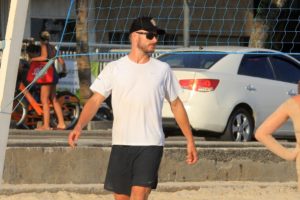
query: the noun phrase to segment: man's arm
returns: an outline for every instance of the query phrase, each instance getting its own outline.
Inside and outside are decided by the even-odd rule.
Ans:
[[[88,123],[93,117],[96,113],[98,109],[102,103],[105,99],[105,97],[104,96],[100,94],[95,92],[91,98],[87,101],[81,113],[78,121],[75,127],[71,132],[69,135],[68,142],[70,146],[74,148],[77,141],[80,135],[82,130]]]
[[[197,153],[195,146],[193,135],[191,129],[186,111],[181,100],[177,97],[174,101],[170,102],[171,109],[174,115],[175,119],[181,130],[184,136],[186,137],[187,141],[187,158],[186,162],[189,164],[193,164],[197,162],[198,158]]]

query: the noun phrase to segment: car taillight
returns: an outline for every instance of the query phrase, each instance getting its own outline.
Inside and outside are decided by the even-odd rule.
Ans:
[[[179,82],[182,88],[185,89],[197,91],[202,92],[209,92],[215,90],[218,85],[219,81],[220,80],[214,79],[183,79],[185,80],[180,80]]]

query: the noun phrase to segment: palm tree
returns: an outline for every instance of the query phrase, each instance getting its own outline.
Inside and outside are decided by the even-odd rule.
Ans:
[[[269,31],[270,33],[270,28],[275,26],[274,22],[276,21],[275,19],[279,16],[280,10],[285,4],[287,0],[262,0],[259,4],[257,9],[257,13],[254,19],[254,22],[252,32],[250,36],[249,45],[249,47],[265,48],[269,48],[271,47],[271,43],[266,41],[270,39]]]
[[[92,93],[89,88],[89,87],[91,83],[91,72],[89,56],[87,54],[89,49],[88,42],[88,19],[88,0],[76,0],[76,13],[77,17],[76,24],[76,44],[77,42],[76,48],[77,54],[79,54],[80,55],[76,57],[78,69],[80,88],[79,93],[80,91],[80,98],[82,103],[85,103]]]

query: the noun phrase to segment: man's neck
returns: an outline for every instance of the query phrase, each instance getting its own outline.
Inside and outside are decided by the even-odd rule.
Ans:
[[[150,60],[150,56],[146,53],[140,51],[134,50],[136,51],[132,50],[131,51],[128,56],[130,60],[138,64],[142,64],[146,63]]]

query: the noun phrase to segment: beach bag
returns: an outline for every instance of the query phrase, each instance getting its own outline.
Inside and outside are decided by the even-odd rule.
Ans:
[[[33,81],[35,77],[39,72],[47,63],[48,62],[38,61],[32,61],[30,64],[29,70],[28,71],[26,80],[29,82],[31,82]],[[44,75],[39,78],[36,83],[39,84],[50,84],[54,83],[54,77],[55,79],[54,70],[55,70],[53,66],[50,66]]]
[[[56,72],[57,73],[59,78],[62,78],[67,76],[67,71],[65,63],[63,59],[64,58],[58,57],[56,60],[55,58],[54,65]],[[56,54],[57,52],[56,48],[53,45],[49,44],[47,45],[47,49],[48,59],[49,59],[53,58]]]
[[[63,59],[64,58],[59,57],[59,58],[55,60],[54,65],[57,73],[60,79],[61,78],[65,77],[67,76],[67,72],[66,65]]]

